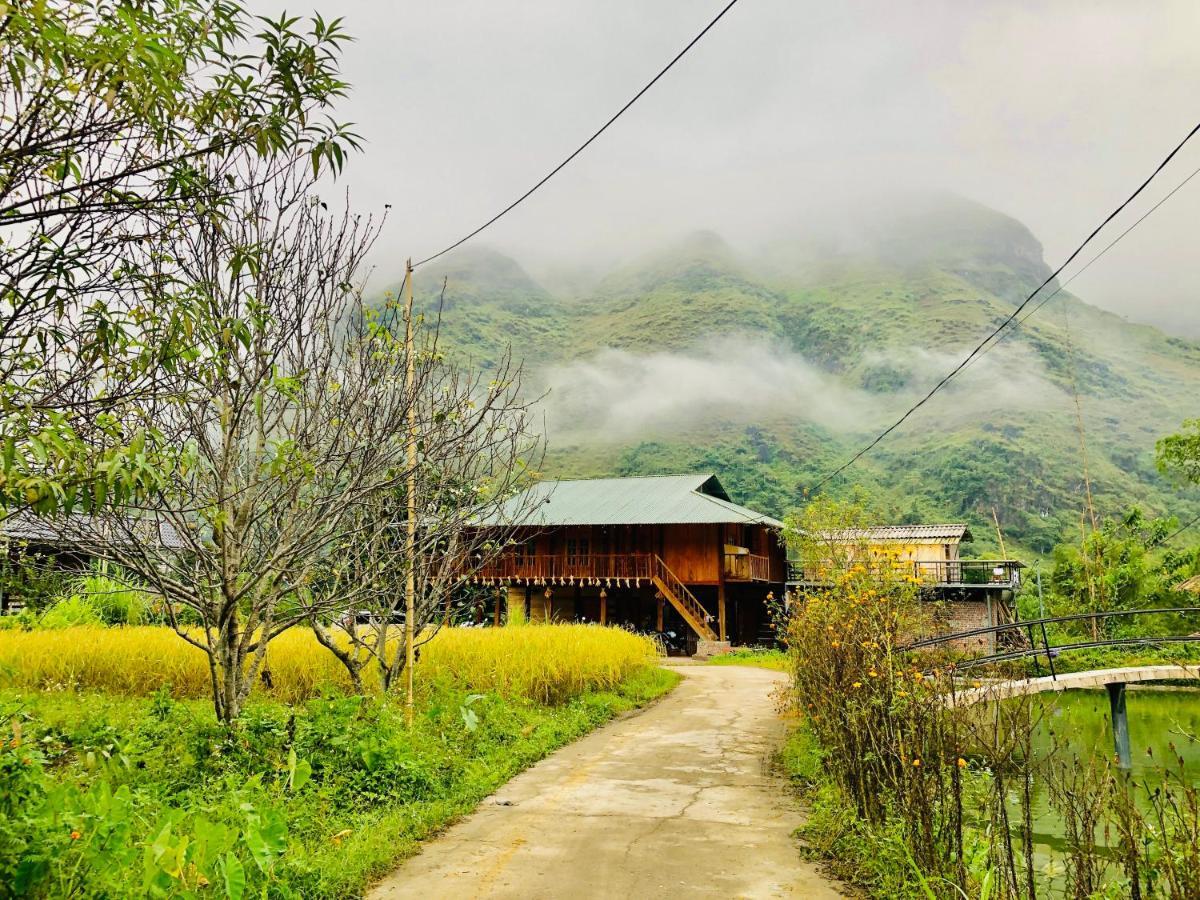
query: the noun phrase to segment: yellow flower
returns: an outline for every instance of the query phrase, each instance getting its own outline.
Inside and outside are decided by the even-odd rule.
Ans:
[[[831,642],[831,647],[835,649],[839,648],[840,646],[840,642],[835,640]]]
[[[857,681],[853,683],[852,687],[856,689],[860,688],[862,687],[862,683]]]
[[[960,768],[966,768],[967,764],[966,760],[960,757],[957,761],[957,766]]]
[[[879,675],[877,671],[873,669],[868,672],[870,677],[875,678],[879,677]]]
[[[920,767],[921,763],[920,759],[914,759],[912,765],[915,767]]]

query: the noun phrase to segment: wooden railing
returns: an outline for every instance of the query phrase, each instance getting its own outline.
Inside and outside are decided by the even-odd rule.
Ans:
[[[760,581],[767,582],[771,581],[771,571],[770,558],[766,556],[744,553],[725,553],[724,558],[724,570],[726,579],[736,581]]]
[[[705,609],[686,586],[675,575],[659,556],[653,555],[651,559],[654,571],[652,578],[657,586],[700,637],[711,641],[716,639],[716,635],[708,624],[709,616]]]
[[[650,554],[581,554],[573,556],[557,555],[530,555],[504,554],[493,559],[474,571],[473,575],[484,578],[528,580],[532,581],[570,579],[649,579],[653,577],[653,567]]]
[[[952,560],[948,561],[901,561],[869,564],[868,570],[896,575],[900,577],[913,576],[923,584],[960,587],[1006,587],[1014,589],[1020,586],[1021,563],[1015,560]],[[791,562],[789,580],[795,582],[818,584],[830,581],[830,574],[807,570],[800,565]]]

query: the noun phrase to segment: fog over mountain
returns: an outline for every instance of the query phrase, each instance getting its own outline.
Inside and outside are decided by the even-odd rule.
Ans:
[[[859,0],[834,5],[800,0],[743,1],[621,121],[542,191],[488,232],[486,239],[552,282],[556,271],[598,270],[687,231],[712,228],[738,247],[765,242],[775,233],[817,220],[832,221],[849,206],[869,213],[881,189],[943,190],[974,198],[1027,224],[1044,244],[1048,261],[1058,261],[1136,185],[1194,123],[1200,56],[1194,52],[1200,5],[1184,0],[1135,5],[1121,0],[979,0],[889,4]],[[351,161],[346,177],[357,206],[374,211],[392,203],[391,217],[376,257],[381,282],[394,278],[407,254],[419,258],[463,235],[518,196],[617,109],[717,11],[721,1],[661,0],[651,4],[605,0],[417,3],[347,0],[322,12],[341,15],[358,41],[346,53],[345,72],[354,89],[337,113],[355,122],[367,149]],[[1197,178],[1072,286],[1083,297],[1129,318],[1200,336],[1200,257],[1192,245],[1200,227],[1200,182]],[[1183,153],[1129,215],[1137,217],[1200,165],[1200,145]],[[264,13],[285,7],[285,0],[259,0]]]

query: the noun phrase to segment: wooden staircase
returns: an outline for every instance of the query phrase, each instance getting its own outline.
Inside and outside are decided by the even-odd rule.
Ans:
[[[702,605],[659,556],[653,554],[650,558],[651,564],[651,579],[656,587],[696,634],[703,640],[715,641],[719,638],[708,624],[710,616]]]

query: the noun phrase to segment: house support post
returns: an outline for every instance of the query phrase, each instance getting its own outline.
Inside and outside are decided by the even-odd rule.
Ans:
[[[602,589],[599,596],[599,601],[600,605],[599,609],[600,625],[604,627],[607,623],[607,595],[606,591]]]
[[[502,593],[497,590],[494,607],[494,626],[498,628],[501,624],[502,612]]]
[[[726,594],[726,582],[724,536],[722,526],[717,525],[718,578],[718,638],[722,642],[727,641]]]
[[[657,598],[657,607],[656,630],[661,633],[664,629],[664,615],[665,599],[660,593]]]
[[[1129,735],[1126,705],[1126,683],[1110,683],[1105,685],[1110,703],[1110,715],[1112,726],[1115,753],[1117,757],[1119,769],[1128,770],[1132,767],[1130,739]]]

